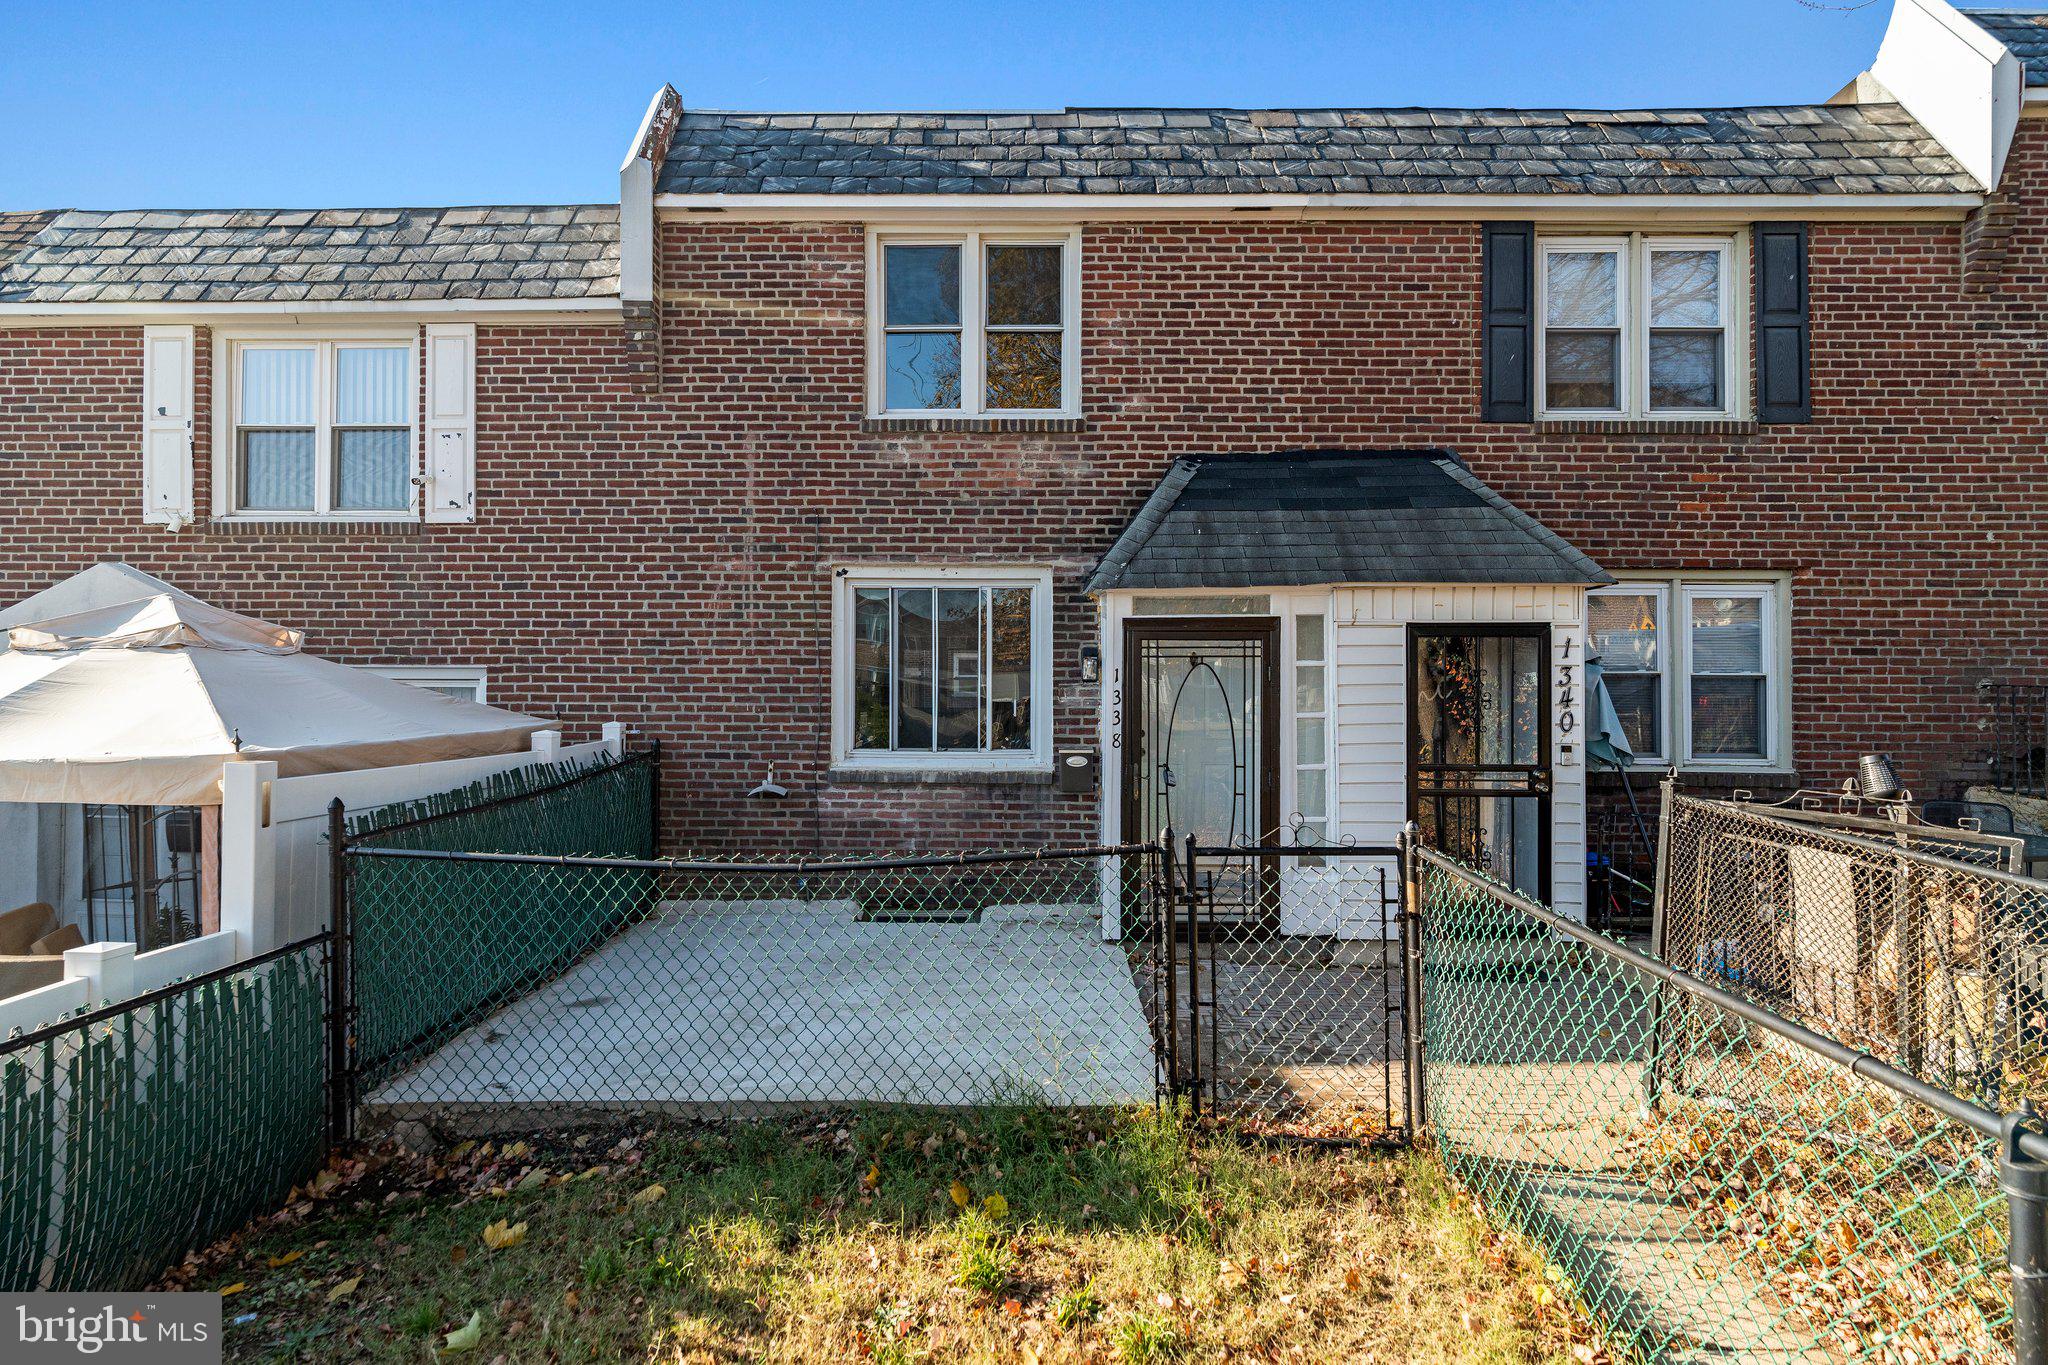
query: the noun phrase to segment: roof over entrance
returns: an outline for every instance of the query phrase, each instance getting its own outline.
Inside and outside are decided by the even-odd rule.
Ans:
[[[1387,583],[1600,585],[1615,581],[1591,559],[1491,490],[1447,450],[1303,451],[1180,459],[1168,473],[1091,575],[1085,590],[1235,587]]]

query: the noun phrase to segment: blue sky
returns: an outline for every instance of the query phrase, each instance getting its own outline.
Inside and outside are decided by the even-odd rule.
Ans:
[[[1886,0],[1856,8],[1788,0],[1588,0],[1475,3],[1369,0],[1325,4],[1181,3],[786,3],[734,0],[714,5],[587,0],[322,4],[0,0],[0,207],[201,207],[565,202],[615,199],[617,163],[651,91],[667,79],[692,106],[752,109],[1044,108],[1065,105],[1586,105],[1781,103],[1823,100],[1870,62],[1890,9]]]

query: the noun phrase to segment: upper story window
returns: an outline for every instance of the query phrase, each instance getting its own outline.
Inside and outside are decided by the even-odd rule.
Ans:
[[[838,575],[835,588],[834,759],[842,765],[883,767],[1042,768],[1050,763],[1050,576],[1042,570],[962,569],[849,570]]]
[[[371,666],[368,671],[390,679],[456,699],[484,703],[487,695],[487,674],[484,668],[469,666],[406,665],[402,666]]]
[[[876,415],[988,417],[1075,415],[1079,407],[1077,307],[1079,232],[1045,234],[965,232],[879,234],[872,239],[870,258],[870,412]]]
[[[1588,654],[1596,657],[1638,766],[1680,765],[1709,768],[1782,767],[1788,750],[1789,694],[1783,637],[1784,587],[1780,581],[1701,580],[1674,578],[1625,583],[1592,591],[1588,601]]]
[[[416,384],[413,345],[409,338],[309,339],[235,341],[228,350],[232,513],[266,517],[389,517],[410,515],[414,505]]]
[[[1738,342],[1735,240],[1731,238],[1630,236],[1544,239],[1539,242],[1538,311],[1543,335],[1537,353],[1541,417],[1722,418],[1738,416],[1745,404],[1746,357]]]

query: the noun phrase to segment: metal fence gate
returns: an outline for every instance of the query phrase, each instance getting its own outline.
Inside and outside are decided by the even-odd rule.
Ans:
[[[1392,846],[1209,846],[1168,833],[1153,896],[1152,973],[1146,1000],[1157,1031],[1162,1091],[1200,1108],[1239,1118],[1352,1137],[1399,1139],[1411,1131],[1408,949],[1412,924],[1404,909],[1403,852]]]

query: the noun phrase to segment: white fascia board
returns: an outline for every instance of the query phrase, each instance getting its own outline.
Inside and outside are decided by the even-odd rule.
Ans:
[[[1961,166],[1987,188],[1997,187],[2022,104],[2022,70],[2018,59],[1985,29],[1943,0],[1896,0],[1882,44],[1870,72]]]
[[[132,317],[164,322],[254,318],[285,323],[301,320],[330,322],[338,316],[375,315],[381,318],[456,321],[483,317],[499,323],[526,320],[549,322],[615,322],[621,315],[620,302],[612,298],[577,299],[469,299],[382,301],[346,300],[211,302],[141,302],[106,301],[0,304],[0,327],[43,324],[54,320]]]
[[[655,208],[675,219],[854,221],[873,223],[1034,222],[1256,218],[1271,220],[1362,218],[1403,219],[1530,219],[1553,222],[1746,222],[1760,219],[1841,220],[1960,219],[1984,201],[1978,193],[1793,195],[1546,195],[1256,194],[1247,195],[1147,194],[921,195],[917,194],[664,194],[655,196]]]

